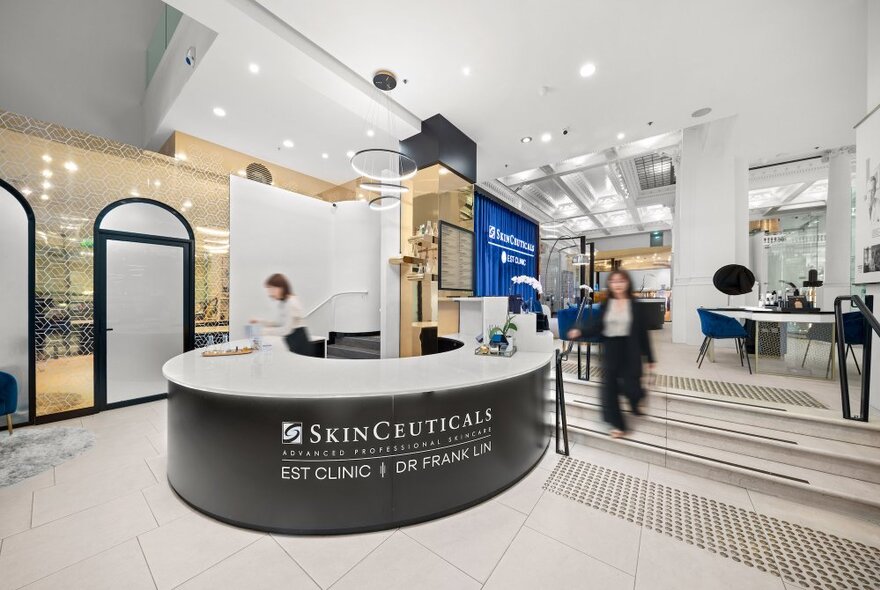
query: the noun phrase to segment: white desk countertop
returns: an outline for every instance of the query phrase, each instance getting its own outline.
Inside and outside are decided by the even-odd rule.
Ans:
[[[364,396],[432,392],[472,386],[506,379],[529,373],[551,362],[553,357],[552,345],[544,352],[518,352],[511,358],[480,357],[473,352],[477,345],[473,337],[456,334],[448,337],[464,341],[464,346],[453,351],[420,357],[375,360],[355,359],[327,359],[297,355],[289,352],[281,337],[265,337],[263,342],[272,345],[272,349],[247,355],[209,358],[201,356],[202,349],[197,349],[170,359],[163,367],[163,375],[170,381],[188,388],[216,393],[251,396],[285,397]],[[233,341],[231,345],[245,346],[250,341]]]

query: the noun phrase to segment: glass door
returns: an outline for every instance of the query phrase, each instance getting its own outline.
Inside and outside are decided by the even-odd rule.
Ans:
[[[118,405],[167,393],[167,383],[160,370],[166,361],[186,350],[189,336],[187,308],[188,262],[190,258],[190,244],[184,241],[141,237],[103,236],[106,259],[105,270],[104,363],[104,406]]]

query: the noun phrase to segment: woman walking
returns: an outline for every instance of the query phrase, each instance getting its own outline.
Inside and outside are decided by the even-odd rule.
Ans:
[[[631,278],[625,270],[613,270],[607,279],[607,297],[600,307],[598,315],[590,321],[582,320],[581,324],[568,332],[568,339],[573,340],[583,337],[602,337],[604,379],[601,392],[603,419],[612,426],[611,437],[620,438],[626,433],[626,423],[619,403],[619,393],[625,394],[634,415],[641,415],[639,405],[645,394],[641,382],[644,362],[649,372],[653,370],[654,359],[647,329],[648,323],[644,307],[633,297]]]

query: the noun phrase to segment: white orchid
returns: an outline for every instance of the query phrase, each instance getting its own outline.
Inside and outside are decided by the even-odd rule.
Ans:
[[[543,288],[539,280],[533,277],[525,275],[519,275],[511,278],[512,284],[525,284],[531,287],[539,294],[543,294]]]

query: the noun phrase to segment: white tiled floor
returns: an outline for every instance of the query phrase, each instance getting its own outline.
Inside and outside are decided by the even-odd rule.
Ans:
[[[186,506],[165,482],[165,402],[155,402],[58,424],[88,427],[97,434],[96,446],[78,458],[35,477],[0,490],[0,590],[23,588],[54,589],[226,588],[365,589],[505,589],[566,588],[637,589],[787,589],[778,578],[541,489],[557,459],[551,453],[521,482],[492,500],[444,519],[391,531],[332,537],[298,537],[254,532],[215,522]],[[571,455],[620,472],[871,545],[880,547],[880,527],[734,486],[708,480],[575,444]],[[667,351],[659,353],[664,373],[688,369],[685,348],[679,358]],[[720,379],[748,374],[720,361],[702,376]]]

